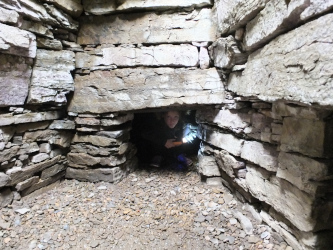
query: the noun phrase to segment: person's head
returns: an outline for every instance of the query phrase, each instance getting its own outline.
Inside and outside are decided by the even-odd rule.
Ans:
[[[171,111],[166,112],[163,114],[163,118],[166,125],[170,128],[175,128],[178,123],[180,119],[180,112],[175,110],[173,110]]]

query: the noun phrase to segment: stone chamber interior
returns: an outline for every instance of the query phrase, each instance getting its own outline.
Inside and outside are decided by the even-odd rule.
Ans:
[[[65,178],[93,182],[106,181],[112,183],[122,180],[137,167],[140,148],[139,131],[152,118],[154,111],[175,107],[186,107],[193,111],[189,119],[198,125],[197,171],[207,184],[222,183],[235,193],[239,199],[256,205],[262,220],[280,234],[295,249],[332,249],[333,223],[333,39],[333,1],[265,0],[241,1],[225,0],[133,1],[47,0],[4,0],[0,5],[0,207],[10,207],[23,197]]]

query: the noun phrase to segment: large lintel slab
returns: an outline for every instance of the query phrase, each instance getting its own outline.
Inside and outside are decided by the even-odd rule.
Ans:
[[[124,14],[105,16],[86,16],[80,19],[81,27],[78,36],[78,43],[82,45],[91,44],[137,44],[184,43],[191,43],[192,41],[201,42],[213,41],[217,39],[217,29],[213,19],[213,14],[211,9],[203,9],[199,11],[194,11],[187,14],[181,13],[168,14],[148,13],[138,13]]]
[[[91,13],[95,15],[100,15],[109,14],[117,12],[141,10],[164,10],[186,8],[193,8],[208,7],[213,5],[212,0],[157,0],[159,1],[153,0],[144,0],[146,1],[138,0],[132,0],[128,1],[124,0],[120,1],[98,0],[90,1],[92,0],[83,0],[83,5],[85,12]]]
[[[144,68],[130,69],[126,68],[109,71],[96,71],[92,72],[88,75],[76,75],[75,82],[75,90],[73,98],[69,106],[69,111],[76,113],[103,113],[136,110],[148,108],[157,108],[170,106],[187,105],[196,105],[221,103],[224,98],[224,85],[220,72],[213,68],[205,70],[194,69],[154,68]]]
[[[325,106],[333,106],[333,46],[333,35],[331,31],[333,28],[333,14],[327,14],[275,39],[263,48],[250,56],[246,68],[242,73],[233,73],[229,79],[228,89],[240,95],[247,96],[257,96],[261,99],[267,101],[276,101],[280,99],[305,103],[309,104],[313,103]]]

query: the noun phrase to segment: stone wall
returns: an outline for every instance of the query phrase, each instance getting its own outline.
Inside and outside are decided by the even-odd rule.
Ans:
[[[200,136],[203,142],[199,154],[199,172],[207,179],[207,183],[222,182],[237,193],[240,199],[256,204],[264,221],[281,234],[294,249],[328,249],[332,247],[332,212],[333,134],[333,97],[332,36],[331,32],[333,1],[222,1],[216,1],[215,9],[221,38],[217,39],[208,49],[216,67],[229,73],[226,88],[226,98],[218,107],[197,111],[197,121],[200,125]],[[236,64],[246,58],[242,66]]]
[[[68,97],[74,90],[74,81],[72,73],[75,67],[75,52],[83,50],[75,43],[79,26],[77,19],[83,11],[80,1],[74,0],[69,1],[47,0],[43,1],[23,0],[0,1],[0,127],[0,207],[6,206],[20,199],[20,195],[26,195],[36,190],[49,185],[64,177],[67,164],[66,155],[69,149],[75,130],[75,123],[67,118],[67,109]]]

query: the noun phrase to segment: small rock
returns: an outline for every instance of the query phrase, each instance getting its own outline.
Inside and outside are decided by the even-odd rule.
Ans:
[[[24,214],[30,211],[30,209],[26,208],[22,208],[20,209],[16,209],[15,212],[17,212],[21,214]]]

